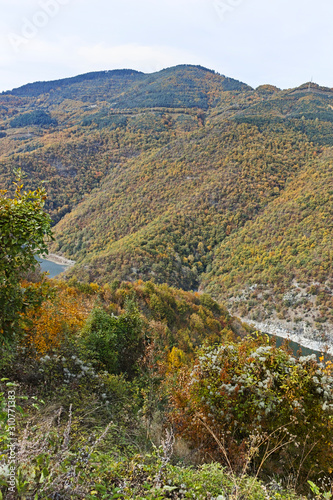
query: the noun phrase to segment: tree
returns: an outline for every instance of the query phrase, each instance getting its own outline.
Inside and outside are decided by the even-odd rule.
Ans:
[[[37,263],[35,255],[48,254],[47,241],[52,239],[51,224],[51,217],[43,211],[46,198],[46,192],[44,188],[40,188],[34,191],[23,191],[22,173],[19,169],[16,174],[15,191],[14,197],[10,198],[7,190],[0,190],[0,333],[2,341],[7,340],[12,341],[16,335],[20,332],[25,311],[39,300],[38,295],[31,287],[21,285],[21,280],[25,272],[36,269]]]

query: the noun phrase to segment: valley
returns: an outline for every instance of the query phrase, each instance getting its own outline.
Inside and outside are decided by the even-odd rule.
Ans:
[[[5,188],[10,189],[14,169],[20,167],[27,175],[27,188],[43,182],[48,194],[46,207],[54,222],[54,241],[50,245],[50,252],[77,262],[66,273],[67,277],[103,285],[117,279],[130,281],[151,280],[187,290],[206,291],[225,304],[233,314],[261,324],[270,324],[296,331],[302,326],[310,337],[324,336],[330,342],[333,329],[332,232],[333,210],[333,172],[332,161],[333,131],[332,90],[313,84],[305,84],[295,89],[281,90],[268,84],[255,88],[201,67],[182,65],[151,74],[127,70],[92,73],[65,80],[29,84],[0,96],[0,183]]]

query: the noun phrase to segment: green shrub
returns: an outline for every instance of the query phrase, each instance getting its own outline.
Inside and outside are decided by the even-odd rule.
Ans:
[[[137,362],[143,352],[143,344],[140,315],[136,305],[131,299],[127,299],[125,303],[125,312],[119,316],[110,315],[104,310],[100,308],[95,308],[90,315],[82,331],[82,345],[84,349],[84,354],[88,359],[93,360],[98,363],[99,367],[103,367],[111,373],[124,373],[130,377],[135,374]]]

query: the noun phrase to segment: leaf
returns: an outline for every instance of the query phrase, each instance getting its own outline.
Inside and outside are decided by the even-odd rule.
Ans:
[[[312,481],[308,480],[308,484],[310,485],[311,491],[317,495],[321,494],[320,493],[320,490]]]
[[[163,486],[163,489],[169,492],[171,492],[178,489],[176,486],[172,486],[167,485]]]
[[[49,474],[49,472],[47,468],[45,466],[42,470],[39,482],[41,483],[45,481],[45,480]]]

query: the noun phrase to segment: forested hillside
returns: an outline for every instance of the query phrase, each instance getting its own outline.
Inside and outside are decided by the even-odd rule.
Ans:
[[[333,91],[312,83],[282,91],[270,85],[263,85],[254,90],[245,84],[201,67],[182,65],[149,75],[130,70],[93,73],[63,80],[30,84],[0,95],[0,180],[3,187],[10,188],[14,168],[20,166],[27,174],[27,186],[45,180],[48,193],[47,208],[54,222],[55,240],[51,247],[52,251],[78,261],[67,275],[80,280],[107,283],[114,279],[151,280],[189,290],[206,290],[227,303],[234,313],[257,320],[270,318],[288,323],[293,329],[299,322],[323,333],[332,332],[332,201]]]

